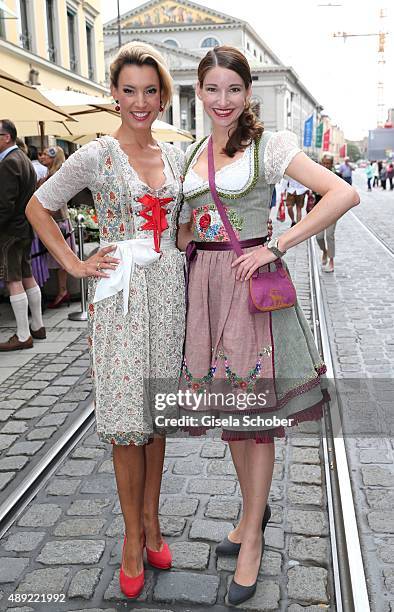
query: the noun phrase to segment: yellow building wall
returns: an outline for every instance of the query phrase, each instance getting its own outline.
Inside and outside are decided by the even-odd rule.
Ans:
[[[60,89],[64,90],[68,88],[91,95],[100,96],[105,95],[101,87],[99,88],[93,82],[87,83],[81,81],[73,77],[72,72],[68,75],[64,75],[58,71],[48,69],[45,67],[34,64],[34,68],[39,69],[39,82],[41,86],[47,89]],[[24,82],[28,81],[28,74],[31,66],[22,58],[5,53],[0,49],[0,65],[5,67],[6,71]]]
[[[17,22],[17,19],[4,19],[4,26],[6,34],[6,39],[10,42],[14,44],[19,45]],[[8,8],[15,13],[17,13],[16,8],[16,4],[15,0],[2,0]]]
[[[101,8],[101,0],[86,0],[75,4],[78,53],[78,74],[85,78],[89,78],[86,26],[86,20],[93,24],[93,31],[94,82],[106,87],[105,76],[104,48],[102,20],[100,12]],[[48,61],[48,43],[46,25],[46,0],[33,0],[33,19],[28,21],[32,32],[33,48],[28,61],[25,54],[18,60],[10,54],[4,57],[0,38],[0,62],[6,71],[11,72],[11,68],[17,70],[14,74],[23,80],[27,81],[30,64],[34,64],[35,54]],[[70,59],[68,37],[67,4],[66,0],[57,0],[54,6],[57,16],[57,33],[58,43],[56,47],[58,65],[70,71]],[[61,75],[56,76],[51,70],[46,70],[42,65],[33,65],[40,71],[40,83],[46,87],[64,87],[70,85],[65,76]],[[20,47],[18,19],[6,19],[4,23],[7,42]],[[7,7],[15,13],[19,15],[19,0],[4,0]],[[91,93],[97,91],[92,82]]]

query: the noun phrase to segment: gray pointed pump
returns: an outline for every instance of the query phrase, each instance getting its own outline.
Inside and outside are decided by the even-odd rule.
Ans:
[[[218,555],[231,556],[238,555],[240,550],[241,544],[232,542],[226,537],[216,546],[216,554]],[[265,510],[262,523],[262,529],[264,534],[266,526],[270,519],[271,515],[271,510],[269,504],[267,504]]]

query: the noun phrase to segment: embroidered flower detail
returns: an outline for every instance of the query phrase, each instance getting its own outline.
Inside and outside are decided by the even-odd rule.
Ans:
[[[108,233],[108,228],[105,226],[103,226],[102,232],[103,236],[107,236],[109,232]]]
[[[119,227],[119,232],[122,234],[124,234],[125,230],[124,224],[122,222],[121,225]]]
[[[91,336],[88,336],[87,338],[87,342],[90,347],[92,346],[92,340]]]
[[[105,165],[109,167],[113,166],[112,165],[112,161],[110,157],[108,156],[105,161]]]
[[[229,239],[226,231],[224,227],[219,213],[217,210],[215,205],[211,204],[212,205],[205,205],[194,210],[193,213],[194,225],[200,238],[205,241],[228,241]],[[234,211],[228,211],[227,207],[225,207],[226,212],[237,236],[239,239],[239,232],[243,229],[244,220]]]
[[[207,214],[202,215],[199,220],[199,227],[203,229],[208,228],[211,222],[211,216],[209,213],[205,213]]]
[[[109,195],[111,201],[115,201],[116,200],[116,196],[114,192],[112,190]]]
[[[108,220],[110,220],[114,218],[115,216],[114,212],[110,209],[107,209],[106,216]]]
[[[101,202],[102,200],[102,196],[100,192],[98,192],[96,196],[97,201]]]
[[[92,316],[94,313],[94,305],[91,303],[90,302],[88,309],[89,309],[89,312]]]

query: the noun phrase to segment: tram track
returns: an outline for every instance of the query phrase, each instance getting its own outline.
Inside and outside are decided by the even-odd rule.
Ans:
[[[353,211],[349,211],[349,213],[362,227],[372,238],[380,247],[384,249],[384,251],[392,257],[394,257],[394,249],[390,246],[383,240],[379,236],[375,230],[367,223],[361,220]]]
[[[4,535],[18,518],[38,492],[46,483],[67,456],[94,423],[94,406],[92,401],[79,415],[62,435],[51,447],[44,455],[40,461],[31,469],[29,473],[0,506],[0,540]]]
[[[351,484],[350,471],[342,428],[340,398],[335,387],[335,375],[327,325],[327,317],[320,278],[318,253],[315,240],[311,239],[308,244],[309,254],[310,285],[313,329],[316,342],[327,367],[327,378],[333,382],[330,388],[330,407],[325,409],[322,425],[323,434],[322,441],[328,505],[329,530],[333,565],[335,604],[335,612],[370,612],[370,606],[359,535]]]

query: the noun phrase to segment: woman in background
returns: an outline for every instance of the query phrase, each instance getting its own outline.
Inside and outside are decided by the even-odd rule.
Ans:
[[[67,288],[67,273],[49,252],[47,255],[47,265],[49,270],[57,270],[57,275],[58,287],[56,297],[46,306],[51,309],[58,308],[65,302],[70,303],[70,295]],[[44,150],[41,162],[48,170],[47,176],[40,180],[38,184],[42,184],[59,170],[65,161],[65,155],[63,149],[59,146],[52,146]],[[71,249],[76,253],[76,246],[73,229],[68,210],[67,204],[64,204],[60,209],[53,213],[53,217]]]

